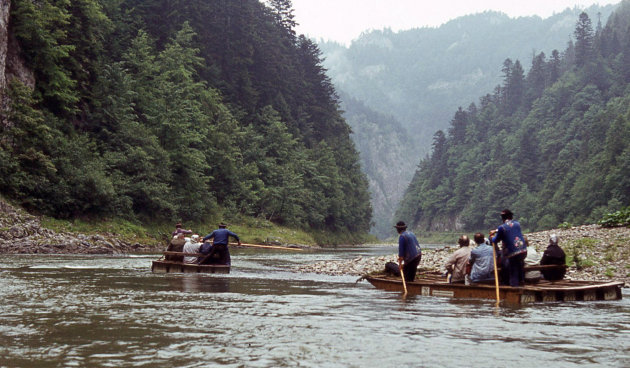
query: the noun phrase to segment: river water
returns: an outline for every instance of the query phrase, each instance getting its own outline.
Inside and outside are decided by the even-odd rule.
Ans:
[[[575,367],[579,366],[630,367],[630,294],[626,288],[621,301],[556,303],[523,307],[495,307],[492,301],[468,300],[415,296],[402,297],[399,293],[377,290],[365,281],[355,284],[356,277],[293,273],[290,268],[302,263],[353,258],[359,255],[394,254],[393,248],[362,248],[356,249],[299,252],[244,249],[232,250],[232,272],[228,275],[151,274],[150,264],[158,256],[132,256],[128,257],[5,255],[0,263],[0,367],[421,367],[508,367]]]

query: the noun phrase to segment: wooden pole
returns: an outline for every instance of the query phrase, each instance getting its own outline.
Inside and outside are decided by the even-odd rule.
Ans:
[[[277,246],[263,245],[253,244],[241,243],[240,246],[249,247],[263,248],[270,249],[277,249],[288,250],[299,251],[303,251],[303,249],[299,248],[287,247],[281,246]],[[229,243],[229,245],[234,246],[239,246],[239,244],[237,243]]]
[[[403,267],[401,266],[399,267],[400,271],[403,285],[404,290],[404,294],[402,295],[406,295],[407,293],[407,288],[404,273]]]
[[[496,293],[496,297],[497,307],[500,301],[499,284],[498,276],[497,263],[495,244],[491,242],[491,244],[493,251],[493,257],[494,271],[495,285]]]

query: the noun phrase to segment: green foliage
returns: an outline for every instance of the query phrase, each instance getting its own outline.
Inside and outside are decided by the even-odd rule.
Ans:
[[[574,226],[572,224],[567,222],[564,222],[562,223],[557,226],[557,228],[562,229],[569,229]]]
[[[121,218],[99,219],[94,221],[79,219],[64,220],[45,216],[42,220],[42,226],[58,232],[67,232],[89,234],[101,234],[106,233],[115,234],[123,240],[132,243],[138,243],[159,248],[163,247],[173,230],[172,223],[154,222],[146,222],[141,225],[134,221],[129,221]],[[318,244],[312,234],[300,229],[284,227],[262,219],[241,216],[230,220],[230,229],[239,235],[243,243],[261,244],[273,241],[283,244],[312,245]],[[203,236],[212,231],[220,220],[214,218],[199,222],[185,222],[186,228],[189,228]]]
[[[466,106],[494,88],[502,79],[501,64],[508,56],[514,61],[519,60],[526,71],[534,50],[538,53],[543,50],[553,60],[553,50],[560,50],[559,57],[575,27],[582,9],[576,7],[559,12],[548,18],[541,18],[536,16],[511,18],[505,14],[490,11],[456,18],[438,27],[424,27],[395,32],[388,29],[367,31],[347,47],[329,42],[320,44],[326,58],[325,64],[336,86],[361,101],[377,112],[392,116],[400,122],[416,144],[419,158],[430,152],[431,137],[436,130],[446,130],[453,115],[453,107]],[[540,90],[551,85],[566,68],[558,62],[544,66],[545,82],[534,87],[533,76],[524,90],[523,101],[532,100],[534,90]],[[585,10],[591,19],[608,19],[615,6],[592,6]],[[511,95],[518,100],[519,94]]]
[[[110,180],[105,173],[103,162],[94,153],[95,147],[86,135],[74,132],[64,133],[62,124],[53,116],[35,108],[37,101],[28,88],[19,82],[13,81],[10,85],[8,96],[12,102],[1,120],[12,122],[7,126],[2,126],[1,152],[5,159],[0,167],[0,171],[2,192],[13,198],[19,198],[21,204],[29,209],[43,213],[53,211],[60,217],[67,217],[79,215],[95,215],[108,213],[115,200],[115,194]]]
[[[295,35],[290,1],[274,1],[270,7],[256,0],[233,2],[104,0],[52,1],[14,1],[10,20],[27,62],[37,78],[35,92],[13,83],[9,95],[12,104],[2,112],[0,151],[0,189],[12,198],[19,198],[26,207],[57,217],[78,218],[101,218],[105,216],[153,222],[215,218],[222,210],[233,216],[255,216],[293,227],[335,231],[368,232],[371,216],[367,181],[358,164],[359,156],[350,138],[350,129],[341,116],[334,89],[321,64],[321,53],[313,41]]]
[[[630,204],[630,182],[627,174],[630,168],[630,97],[627,81],[615,77],[616,56],[606,58],[594,54],[600,52],[589,39],[588,20],[581,14],[578,33],[582,39],[577,42],[579,61],[568,59],[569,49],[559,61],[572,65],[553,82],[550,73],[543,77],[540,71],[551,67],[558,61],[535,58],[536,68],[532,67],[527,77],[523,79],[517,63],[507,59],[503,65],[504,81],[492,94],[481,99],[480,106],[457,110],[447,137],[435,140],[432,154],[420,163],[420,168],[409,187],[396,216],[413,221],[413,226],[428,230],[439,229],[456,218],[468,229],[496,226],[497,212],[504,208],[511,208],[524,227],[532,230],[556,227],[559,223],[572,224],[593,223],[601,219],[601,214]],[[627,223],[620,212],[617,218],[608,214],[601,224]],[[606,27],[608,33],[623,32],[614,25],[622,23],[617,16],[617,23],[611,21]],[[624,14],[630,4],[622,3],[619,14]],[[516,89],[525,91],[525,98]]]
[[[607,227],[630,226],[630,206],[623,209],[616,211],[608,213],[598,222],[601,226]]]

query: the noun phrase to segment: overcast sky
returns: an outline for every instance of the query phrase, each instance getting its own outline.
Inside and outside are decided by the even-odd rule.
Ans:
[[[395,31],[426,26],[437,27],[454,18],[487,10],[500,11],[512,17],[538,15],[545,18],[562,11],[568,7],[586,8],[594,4],[602,5],[618,3],[622,0],[458,0],[293,0],[294,14],[299,25],[296,30],[300,34],[304,34],[319,41],[320,39],[336,41],[347,45],[365,30],[389,28]]]

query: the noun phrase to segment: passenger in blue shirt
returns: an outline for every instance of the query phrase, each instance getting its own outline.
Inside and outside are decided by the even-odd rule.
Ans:
[[[492,247],[489,243],[485,243],[484,235],[480,233],[476,233],[474,236],[474,240],[477,245],[477,247],[470,252],[469,263],[471,266],[470,280],[475,283],[494,280],[494,253]]]
[[[412,232],[406,230],[408,226],[402,221],[400,221],[394,226],[399,234],[399,255],[398,259],[399,267],[402,271],[404,273],[405,281],[410,282],[414,281],[419,263],[422,255],[420,246],[416,237]]]
[[[203,243],[213,238],[212,247],[211,247],[208,254],[200,260],[199,264],[221,264],[230,265],[231,261],[228,246],[229,237],[232,236],[237,240],[239,246],[242,244],[238,235],[226,229],[227,225],[221,222],[218,229],[207,235],[202,239]]]
[[[516,287],[524,283],[524,261],[527,254],[527,241],[523,235],[518,221],[513,220],[513,213],[508,209],[501,211],[501,217],[504,223],[496,230],[491,232],[491,240],[492,244],[497,244],[500,240],[502,243],[502,250],[501,254],[502,262],[502,267],[507,268],[506,274],[509,278],[509,285]]]

